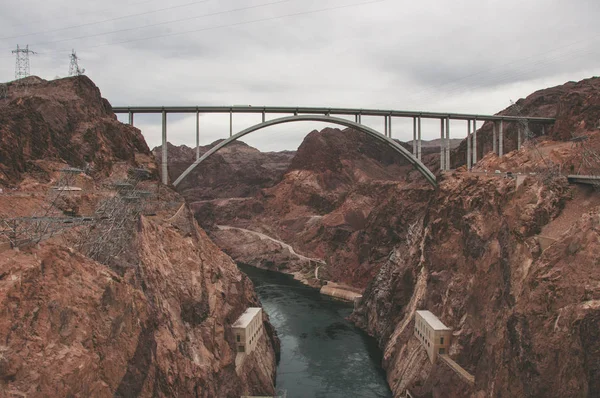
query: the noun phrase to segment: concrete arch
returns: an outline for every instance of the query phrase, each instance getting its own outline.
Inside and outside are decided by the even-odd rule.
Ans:
[[[396,142],[375,130],[367,126],[345,119],[322,115],[295,115],[266,121],[248,128],[234,135],[218,144],[204,154],[185,170],[175,181],[172,185],[177,186],[192,170],[209,157],[222,148],[250,133],[272,126],[280,124],[303,121],[307,121],[326,122],[352,128],[361,131],[378,140],[384,143],[396,151],[410,162],[427,180],[432,186],[437,187],[435,175],[420,161],[407,150]]]

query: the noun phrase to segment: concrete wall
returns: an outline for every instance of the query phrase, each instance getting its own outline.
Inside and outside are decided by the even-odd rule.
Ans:
[[[433,364],[439,354],[448,354],[451,336],[451,330],[436,330],[424,319],[417,313],[415,315],[415,325],[414,334],[426,350],[430,360]]]
[[[238,353],[250,354],[256,347],[257,343],[263,332],[262,310],[258,311],[246,327],[233,328]]]

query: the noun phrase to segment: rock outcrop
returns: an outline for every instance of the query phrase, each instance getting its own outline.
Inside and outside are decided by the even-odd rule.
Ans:
[[[142,160],[150,166],[149,158],[150,152],[139,130],[133,127],[119,123],[108,101],[102,98],[99,90],[90,79],[85,76],[48,81],[33,77],[27,77],[29,84],[25,87],[9,83],[8,98],[0,100],[0,184],[13,186],[21,181],[23,173],[35,171],[35,162],[39,160],[61,160],[72,166],[88,170],[92,175],[105,177],[110,173],[112,165],[116,162],[126,162],[132,165]]]
[[[531,123],[528,127],[534,138],[539,137],[546,140],[559,141],[568,141],[587,132],[598,130],[600,126],[600,77],[595,77],[576,82],[569,82],[559,86],[543,89],[535,92],[498,113],[498,115],[513,116],[526,116],[556,118],[556,124],[544,127],[540,124]],[[493,151],[493,123],[486,122],[478,128],[477,146],[480,157]],[[519,124],[513,121],[512,123],[504,123],[504,153],[508,153],[517,149],[517,143]],[[451,154],[452,169],[466,164],[466,157],[467,147],[465,139],[457,149],[453,150]],[[522,140],[526,139],[524,130]]]
[[[77,175],[77,184],[82,190],[62,194],[62,200],[52,203],[78,203],[77,215],[88,217],[89,224],[67,224],[55,236],[42,235],[40,244],[13,250],[0,246],[0,396],[19,396],[168,397],[172,396],[231,397],[272,394],[274,390],[277,338],[265,315],[265,333],[252,353],[236,368],[237,346],[230,326],[248,307],[260,305],[251,283],[199,227],[182,197],[163,185],[157,191],[156,166],[138,130],[118,122],[89,79],[78,77],[52,82],[37,82],[27,93],[11,91],[10,103],[1,103],[0,110],[7,123],[2,129],[0,153],[12,156],[1,159],[6,180],[15,188],[0,194],[0,217],[28,216],[41,206],[48,206],[47,197],[62,167],[90,165],[88,174]],[[126,223],[128,234],[117,233],[117,225],[107,231],[104,238],[93,245],[105,245],[115,236],[124,250],[106,260],[104,256],[87,257],[80,236],[93,236],[110,213],[95,214],[98,203],[115,195],[111,188],[115,182],[123,181],[131,170],[142,166],[150,169],[149,180],[138,183],[146,201],[144,210]],[[31,149],[32,125],[49,139],[48,149]],[[22,145],[8,145],[4,138],[23,133]],[[2,238],[7,224],[1,223]],[[59,119],[49,121],[53,114]]]
[[[190,173],[181,183],[177,189],[189,202],[226,198],[250,197],[255,195],[263,188],[271,187],[279,182],[289,165],[294,155],[294,151],[272,152],[262,152],[240,141],[234,141],[229,145],[213,155]],[[185,146],[174,146],[168,143],[168,154],[169,176],[170,181],[175,181],[187,167],[196,160],[196,149]],[[222,141],[217,141],[209,145],[200,147],[200,154],[203,154]],[[153,149],[153,153],[160,163],[162,157],[162,146]]]
[[[363,300],[353,315],[356,323],[378,339],[384,352],[384,364],[394,396],[402,396],[407,388],[416,397],[511,396],[598,396],[598,342],[594,340],[592,329],[600,317],[600,276],[596,259],[600,254],[600,209],[592,206],[577,223],[563,226],[556,243],[542,252],[537,236],[544,226],[573,204],[567,200],[570,195],[565,179],[558,178],[549,184],[531,177],[517,190],[514,181],[496,177],[479,177],[456,173],[444,180],[430,202],[419,227],[405,238],[366,290]],[[447,325],[454,328],[450,356],[475,376],[475,387],[459,383],[443,375],[445,366],[439,362],[432,366],[418,340],[413,337],[414,313],[418,309],[427,309],[435,313]]]
[[[417,213],[427,204],[425,199],[432,189],[404,158],[387,146],[351,129],[342,130],[329,128],[310,133],[302,143],[281,181],[271,188],[262,189],[255,197],[238,200],[222,200],[195,202],[193,206],[198,220],[221,247],[235,259],[259,267],[293,272],[302,271],[313,274],[318,262],[305,261],[306,257],[323,260],[327,265],[319,270],[321,277],[363,288],[372,278],[406,229],[417,220]],[[286,245],[290,245],[301,257],[291,254]],[[257,232],[272,239],[257,239]],[[223,226],[235,227],[226,230]]]

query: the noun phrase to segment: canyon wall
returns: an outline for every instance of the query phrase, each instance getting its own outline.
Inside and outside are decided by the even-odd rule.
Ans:
[[[198,225],[183,198],[167,187],[158,187],[156,164],[138,130],[117,121],[108,103],[89,79],[84,76],[47,82],[36,79],[26,91],[11,87],[9,99],[0,100],[0,114],[6,123],[1,129],[0,153],[10,155],[1,159],[4,182],[12,188],[0,193],[0,218],[26,217],[43,207],[63,168],[70,165],[87,168],[73,180],[83,190],[63,193],[61,202],[78,203],[77,215],[91,218],[92,224],[62,229],[53,236],[45,235],[39,244],[15,250],[0,247],[0,396],[45,396],[168,397],[172,396],[231,397],[273,394],[278,340],[266,316],[264,320],[265,333],[254,351],[236,368],[237,349],[231,326],[248,307],[260,305],[248,278],[239,271],[234,262],[215,245]],[[123,252],[102,262],[87,257],[81,249],[81,236],[94,236],[94,229],[103,228],[94,211],[99,203],[115,196],[114,183],[126,180],[132,169],[144,167],[151,172],[138,188],[149,194],[143,212],[127,223]],[[37,139],[45,139],[49,146],[36,146]],[[10,144],[16,138],[19,145]]]

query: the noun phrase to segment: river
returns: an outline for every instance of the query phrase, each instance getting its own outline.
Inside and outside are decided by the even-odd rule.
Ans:
[[[316,290],[305,286],[288,275],[262,270],[240,264],[240,269],[248,275],[253,282],[263,306],[276,330],[281,341],[281,359],[278,366],[276,384],[277,388],[286,390],[288,398],[387,397],[392,396],[386,381],[384,372],[380,366],[381,354],[374,340],[345,319],[352,311],[352,305],[323,296]]]

